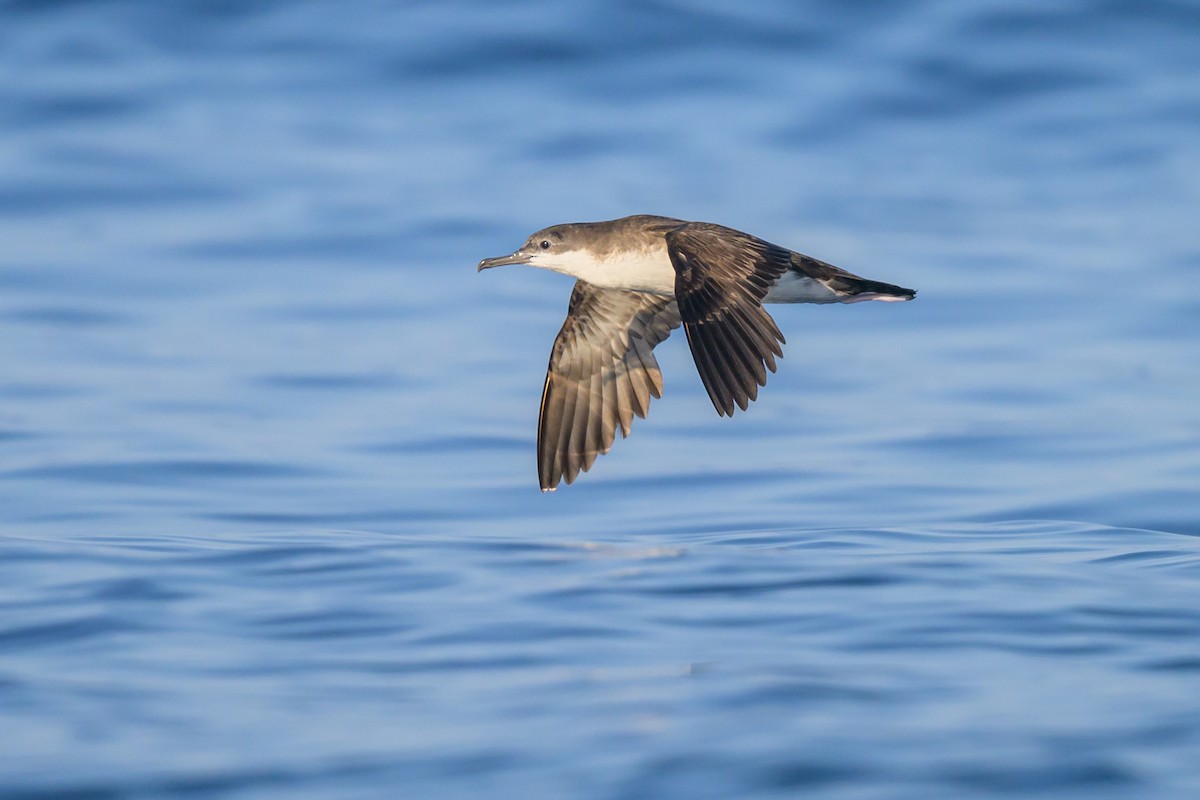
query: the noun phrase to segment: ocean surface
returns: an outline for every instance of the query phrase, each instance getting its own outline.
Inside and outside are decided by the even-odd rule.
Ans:
[[[1192,2],[846,1],[297,2],[0,0],[0,796],[6,800],[454,798],[1200,798],[1200,6]],[[678,333],[658,348],[667,395],[576,484],[543,496],[536,483],[534,436],[545,363],[572,289],[564,275],[515,267],[475,274],[478,259],[510,252],[538,227],[638,213],[722,222],[873,278],[919,289],[915,303],[773,307],[788,344],[780,369],[746,414],[716,416]]]

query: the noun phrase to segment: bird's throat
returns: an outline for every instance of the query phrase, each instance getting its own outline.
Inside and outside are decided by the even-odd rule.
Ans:
[[[630,249],[610,250],[601,254],[588,250],[574,250],[555,254],[552,261],[535,265],[575,277],[588,283],[605,288],[630,290],[662,295],[674,295],[675,273],[664,242],[661,246]]]

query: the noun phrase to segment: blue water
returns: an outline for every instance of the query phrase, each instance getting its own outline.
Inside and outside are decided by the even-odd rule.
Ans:
[[[1194,798],[1200,795],[1200,9],[1187,2],[411,2],[0,2],[0,798],[757,798]],[[478,258],[506,253],[542,225],[650,212],[732,225],[871,277],[920,289],[916,303],[773,308],[790,345],[758,404],[730,421],[713,413],[680,335],[659,347],[667,396],[575,485],[544,496],[537,489],[532,440],[546,358],[566,308],[570,279],[520,267],[475,274]]]

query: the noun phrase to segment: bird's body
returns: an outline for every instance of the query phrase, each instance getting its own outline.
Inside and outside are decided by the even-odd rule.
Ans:
[[[866,300],[911,301],[916,291],[862,278],[826,263],[723,226],[641,214],[605,222],[560,224],[536,232],[512,255],[480,261],[479,270],[510,264],[526,264],[567,274],[577,279],[566,320],[552,348],[539,421],[539,477],[543,491],[552,491],[563,478],[568,484],[611,447],[617,429],[628,436],[633,416],[645,417],[651,396],[661,397],[662,381],[652,349],[682,323],[701,379],[718,413],[731,416],[735,405],[745,410],[781,355],[784,339],[763,303],[852,303]]]

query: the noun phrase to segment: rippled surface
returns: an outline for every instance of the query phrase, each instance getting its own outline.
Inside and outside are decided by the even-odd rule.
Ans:
[[[1200,794],[1200,416],[1200,235],[1200,16],[1189,3],[722,3],[49,3],[0,1],[0,750],[0,795],[7,797],[848,797],[1194,797]],[[535,227],[643,212],[723,222],[922,294],[914,304],[776,308],[788,355],[750,414],[716,418],[678,337],[660,347],[668,395],[576,485],[544,497],[537,490],[532,436],[546,357],[567,305],[569,279],[528,269],[473,273],[478,258],[510,251]]]

